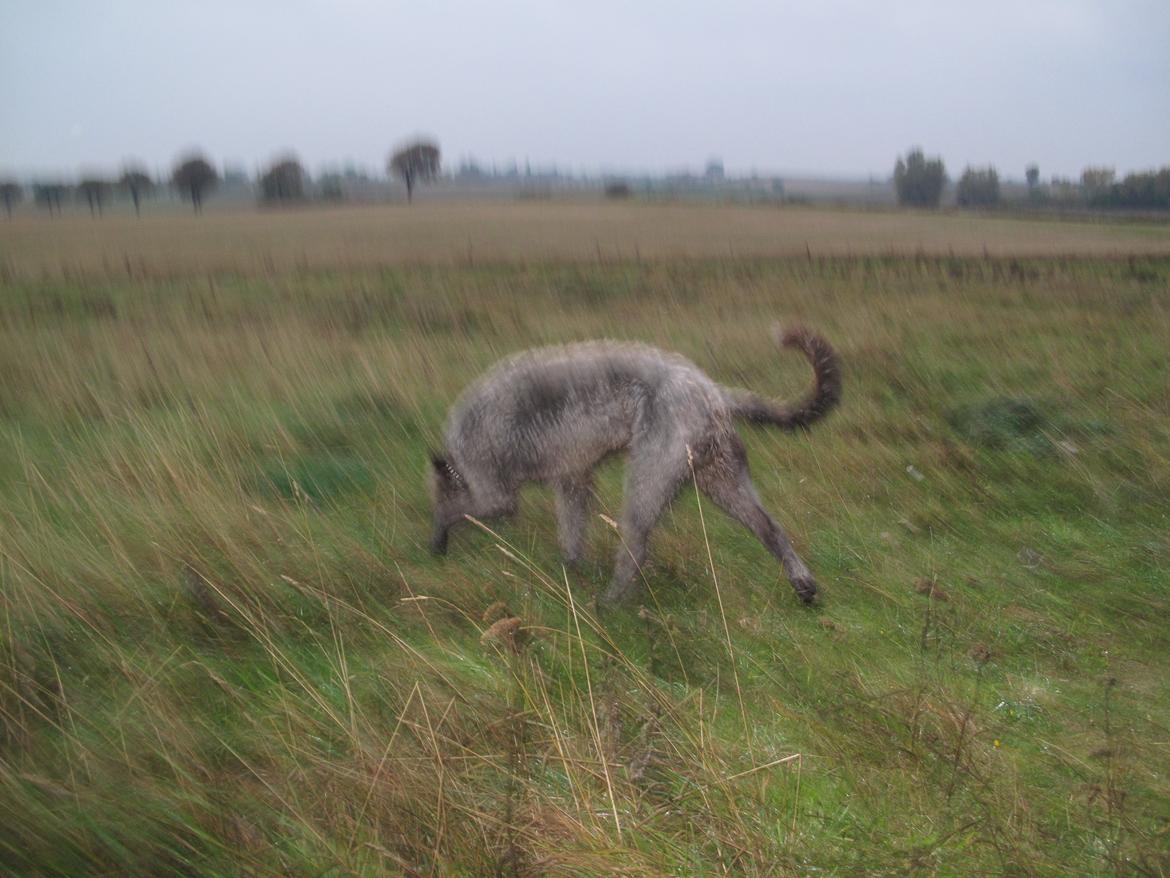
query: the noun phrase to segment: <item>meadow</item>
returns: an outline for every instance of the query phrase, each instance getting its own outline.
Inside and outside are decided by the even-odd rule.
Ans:
[[[0,872],[25,875],[1164,875],[1170,872],[1170,443],[1170,226],[805,210],[520,204],[208,215],[203,218],[16,220],[0,229]],[[749,535],[686,489],[657,531],[639,602],[599,620],[591,607],[619,544],[620,461],[603,472],[585,571],[560,567],[549,493],[532,487],[515,521],[458,532],[445,559],[430,556],[426,460],[458,391],[499,356],[529,346],[603,336],[643,340],[683,352],[719,381],[786,398],[806,388],[807,364],[772,347],[769,324],[801,319],[835,342],[845,367],[843,406],[805,435],[742,427],[759,492],[822,583],[824,603],[802,608],[770,555]]]
[[[0,228],[0,278],[91,277],[97,275],[139,278],[230,273],[250,276],[301,271],[368,270],[390,265],[471,267],[501,263],[522,264],[808,256],[912,255],[975,256],[1069,256],[1170,255],[1170,226],[1139,219],[1121,222],[1108,218],[1079,222],[933,211],[854,210],[794,207],[629,202],[580,199],[575,201],[524,201],[432,202],[262,211],[238,202],[211,203],[206,218],[194,217],[185,205],[148,202],[139,221],[121,204],[96,221],[79,208],[52,220],[28,204]]]

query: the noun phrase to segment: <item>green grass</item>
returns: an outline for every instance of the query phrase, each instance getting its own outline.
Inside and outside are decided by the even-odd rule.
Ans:
[[[264,276],[197,274],[126,280],[8,278],[0,289],[0,871],[45,875],[539,875],[1165,874],[1170,871],[1170,520],[1169,259],[1025,260],[878,257],[302,271]],[[531,345],[600,336],[637,338],[684,352],[719,380],[784,397],[805,387],[807,365],[771,347],[768,324],[797,317],[827,334],[844,359],[846,398],[840,410],[804,437],[743,428],[763,501],[788,528],[827,592],[819,610],[802,609],[765,549],[687,490],[657,532],[642,605],[596,623],[588,602],[605,581],[618,537],[599,516],[586,573],[565,575],[558,562],[549,496],[533,488],[518,518],[493,534],[468,527],[441,561],[431,558],[424,467],[448,406],[464,385],[498,356]],[[522,620],[522,644],[482,638],[500,603]],[[620,466],[601,479],[598,514],[617,517]]]

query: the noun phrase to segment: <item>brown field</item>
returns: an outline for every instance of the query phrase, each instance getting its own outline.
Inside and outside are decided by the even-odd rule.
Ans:
[[[248,209],[211,211],[201,219],[152,204],[141,221],[121,214],[98,220],[78,214],[55,220],[29,213],[0,225],[0,277],[21,278],[64,276],[151,276],[217,272],[265,274],[293,269],[343,269],[415,264],[452,265],[525,261],[595,261],[743,256],[926,254],[930,255],[1061,256],[1170,255],[1170,224],[1075,222],[990,217],[949,212],[854,212],[831,209],[579,202],[495,203],[398,205],[271,211]]]

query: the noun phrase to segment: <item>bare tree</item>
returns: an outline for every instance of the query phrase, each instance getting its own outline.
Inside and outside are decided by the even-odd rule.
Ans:
[[[85,178],[78,185],[78,194],[86,199],[92,216],[96,215],[103,216],[103,204],[111,186],[108,181],[96,178]]]
[[[3,201],[7,216],[11,218],[13,204],[18,203],[23,199],[24,192],[23,187],[13,181],[0,182],[0,197]]]
[[[213,188],[218,180],[216,172],[201,154],[193,154],[180,160],[173,173],[172,182],[184,197],[190,197],[195,214],[200,213],[205,192]]]
[[[438,176],[440,165],[440,152],[437,144],[427,141],[415,141],[394,152],[388,160],[388,172],[401,178],[407,187],[408,202],[412,201],[414,185],[418,182],[431,182]]]
[[[136,216],[140,216],[140,203],[142,196],[151,192],[154,186],[153,180],[145,170],[138,166],[127,165],[119,181],[121,188],[129,192],[135,208]]]
[[[46,206],[52,216],[55,208],[58,215],[60,215],[62,198],[67,194],[69,187],[63,183],[53,182],[45,182],[43,183],[33,183],[32,188],[34,200],[39,204]]]
[[[302,166],[295,157],[290,156],[274,163],[260,179],[261,197],[265,202],[282,202],[303,200],[305,195],[305,183],[306,175]]]

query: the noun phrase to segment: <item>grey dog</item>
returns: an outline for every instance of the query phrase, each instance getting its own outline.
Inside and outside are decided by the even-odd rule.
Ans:
[[[627,450],[621,538],[611,582],[601,604],[618,604],[633,593],[647,550],[650,531],[683,485],[691,478],[712,501],[753,533],[781,563],[800,600],[810,604],[817,598],[817,583],[781,528],[763,508],[749,476],[744,445],[734,429],[734,419],[797,431],[824,417],[841,399],[839,358],[825,338],[805,328],[775,333],[779,344],[802,351],[811,363],[815,383],[805,398],[793,404],[776,403],[747,391],[720,386],[686,358],[644,345],[603,341],[529,350],[502,361],[470,386],[451,410],[444,436],[445,452],[431,455],[434,510],[433,553],[445,553],[450,529],[468,516],[485,520],[514,514],[520,485],[534,481],[554,486],[560,545],[565,561],[575,566],[582,558],[595,468],[608,456]]]

